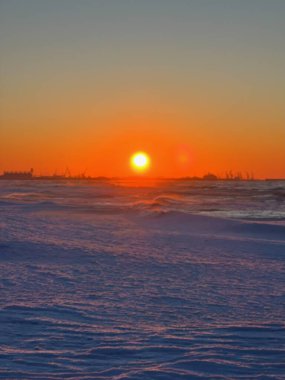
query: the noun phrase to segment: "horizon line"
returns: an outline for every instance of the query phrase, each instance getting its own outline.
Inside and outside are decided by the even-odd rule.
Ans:
[[[223,181],[285,181],[285,177],[275,177],[255,178],[252,173],[251,176],[243,176],[241,172],[237,172],[236,175],[231,171],[225,173],[231,173],[231,176],[226,176],[222,177],[209,172],[207,174],[200,176],[192,175],[194,176],[148,176],[144,174],[117,176],[111,176],[99,175],[95,176],[87,175],[84,173],[77,175],[54,174],[38,175],[34,175],[32,169],[29,171],[11,171],[9,172],[4,170],[0,176],[0,180],[39,180],[43,179],[52,180],[131,180],[186,180]]]

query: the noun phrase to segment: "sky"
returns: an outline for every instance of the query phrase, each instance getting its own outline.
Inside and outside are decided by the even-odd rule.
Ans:
[[[128,159],[135,151],[145,151],[152,157],[148,175],[165,177],[198,176],[211,172],[222,176],[227,171],[254,173],[255,178],[285,178],[285,22],[285,0],[47,0],[0,0],[0,170],[28,170],[33,167],[36,174],[64,173],[67,167],[72,174],[84,173],[96,176],[127,176],[132,174]]]

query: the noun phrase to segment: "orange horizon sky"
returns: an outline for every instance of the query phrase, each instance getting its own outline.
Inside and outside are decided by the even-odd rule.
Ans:
[[[129,164],[130,156],[137,151],[145,151],[151,156],[151,165],[146,175],[166,177],[201,176],[210,171],[223,177],[226,171],[254,173],[255,178],[285,178],[285,129],[284,80],[285,54],[283,44],[285,33],[283,18],[285,4],[277,0],[228,3],[224,0],[210,1],[174,2],[165,0],[134,2],[128,0],[103,2],[52,1],[16,0],[3,0],[0,6],[1,57],[0,154],[0,170],[28,170],[33,167],[36,174],[64,173],[67,167],[74,174],[84,173],[94,176],[129,176],[135,174]]]

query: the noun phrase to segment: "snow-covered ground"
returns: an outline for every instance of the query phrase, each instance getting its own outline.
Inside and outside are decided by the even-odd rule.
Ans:
[[[138,184],[133,181],[46,181],[0,181],[0,378],[7,379],[158,379],[162,380],[191,379],[285,379],[285,182],[218,182],[146,181]]]

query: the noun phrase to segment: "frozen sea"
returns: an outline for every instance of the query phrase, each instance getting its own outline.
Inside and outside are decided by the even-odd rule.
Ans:
[[[0,379],[106,379],[123,380],[236,379],[285,379],[285,182],[246,181],[208,182],[204,181],[156,180],[56,181],[10,181],[2,180],[0,187]]]

